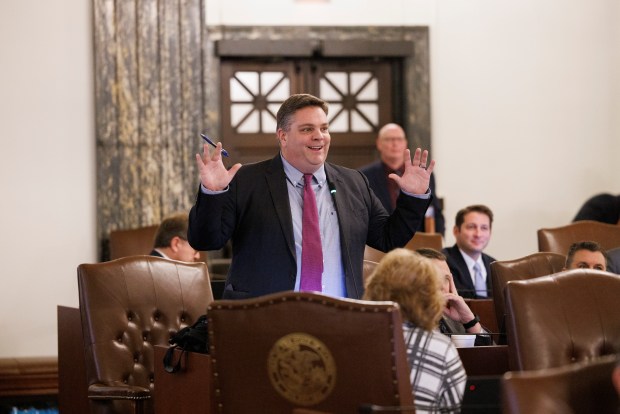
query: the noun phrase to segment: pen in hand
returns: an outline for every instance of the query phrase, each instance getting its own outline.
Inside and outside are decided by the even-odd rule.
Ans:
[[[202,134],[200,134],[203,139],[204,140],[208,143],[214,147],[216,147],[216,144],[204,134],[200,133]],[[222,148],[221,153],[223,156],[228,157],[229,157],[229,155],[227,151]]]

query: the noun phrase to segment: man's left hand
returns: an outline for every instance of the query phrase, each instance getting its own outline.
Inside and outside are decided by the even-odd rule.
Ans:
[[[428,151],[417,148],[414,154],[413,160],[411,160],[410,150],[406,149],[404,153],[404,171],[401,177],[393,173],[388,176],[393,179],[399,186],[402,191],[412,194],[420,195],[425,193],[429,190],[430,176],[436,163],[432,159],[427,167],[428,155]]]

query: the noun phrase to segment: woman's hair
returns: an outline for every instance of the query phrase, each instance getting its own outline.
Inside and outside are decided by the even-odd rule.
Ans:
[[[436,328],[445,306],[445,300],[441,290],[440,279],[434,266],[429,260],[410,250],[400,248],[391,251],[381,260],[375,270],[367,279],[363,299],[375,301],[393,301],[399,304],[404,319],[419,327],[429,331]]]

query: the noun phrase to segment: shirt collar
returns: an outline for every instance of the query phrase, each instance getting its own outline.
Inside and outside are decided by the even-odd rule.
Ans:
[[[468,269],[472,270],[473,269],[475,264],[479,263],[481,270],[484,269],[484,264],[482,260],[482,255],[481,253],[477,261],[473,259],[467,254],[462,250],[459,247],[459,250],[468,268]]]
[[[388,175],[392,173],[396,173],[397,175],[402,176],[404,172],[404,163],[399,169],[395,170],[394,170],[388,166],[385,162],[381,161],[381,163],[383,167],[383,169],[386,175]]]
[[[170,257],[169,257],[161,250],[157,248],[153,249],[158,252],[163,258],[170,259]]]
[[[304,182],[303,177],[304,174],[294,167],[280,154],[283,165],[283,168],[286,176],[289,181],[295,186],[303,187]],[[323,163],[316,172],[313,173],[314,178],[316,179],[320,188],[324,185],[326,181],[326,176],[325,167]]]

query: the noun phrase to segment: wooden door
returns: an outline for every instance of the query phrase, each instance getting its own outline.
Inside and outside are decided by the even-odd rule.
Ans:
[[[272,157],[277,153],[276,130],[276,113],[282,102],[290,95],[296,93],[310,93],[327,101],[329,105],[328,117],[332,139],[328,161],[353,168],[359,167],[376,159],[375,140],[378,129],[384,124],[400,117],[396,117],[393,110],[393,85],[394,61],[379,59],[283,59],[276,61],[265,59],[225,59],[221,63],[222,92],[221,96],[222,132],[221,140],[234,162],[248,163]]]

